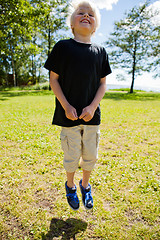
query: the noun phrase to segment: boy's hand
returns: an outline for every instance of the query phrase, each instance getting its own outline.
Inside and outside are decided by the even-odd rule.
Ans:
[[[68,105],[65,110],[65,114],[67,118],[73,121],[77,120],[78,118],[76,109],[72,106],[70,105]]]
[[[80,114],[79,119],[82,119],[87,122],[91,120],[93,118],[95,111],[95,109],[90,106],[85,107],[82,111],[81,116]]]

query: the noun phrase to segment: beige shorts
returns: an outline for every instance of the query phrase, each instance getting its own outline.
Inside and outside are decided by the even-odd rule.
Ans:
[[[73,172],[77,169],[79,165],[79,161],[80,161],[80,165],[84,170],[91,171],[94,167],[95,164],[98,158],[98,149],[100,133],[99,126],[95,125],[78,125],[80,126],[70,127],[62,127],[62,130],[60,135],[62,148],[64,152],[64,158],[63,163],[64,167],[67,172]]]

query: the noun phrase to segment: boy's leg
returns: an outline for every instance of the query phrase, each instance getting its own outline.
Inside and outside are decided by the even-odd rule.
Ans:
[[[88,125],[84,126],[83,134],[82,139],[82,159],[80,163],[81,168],[87,171],[92,171],[96,162],[98,158],[98,151],[99,141],[100,133],[99,126],[86,126]],[[89,176],[89,173],[88,174]]]
[[[88,171],[83,169],[83,177],[80,181],[79,183],[81,192],[82,194],[82,200],[84,207],[88,210],[92,209],[93,207],[93,200],[91,192],[91,185],[89,183],[89,179],[91,172],[92,171]]]
[[[84,126],[83,134],[82,139],[83,146],[82,151],[82,157],[81,166],[83,170],[83,178],[79,183],[82,195],[82,201],[86,209],[88,209],[88,210],[93,208],[93,200],[91,192],[91,185],[89,184],[89,180],[91,172],[98,158],[98,151],[99,137],[100,133],[99,130],[99,126]]]
[[[88,185],[86,186],[85,188],[82,184],[83,179],[81,179],[79,183],[80,188],[82,196],[82,200],[84,207],[88,210],[92,209],[93,207],[93,198],[91,192],[91,185],[88,183],[89,184],[85,183],[86,184]],[[86,174],[86,172],[84,173],[83,171],[84,175],[82,176],[86,176],[87,174],[86,182],[87,180],[87,183],[89,180],[89,173]]]
[[[62,127],[62,130],[60,136],[61,140],[62,150],[64,151],[64,155],[63,164],[66,171],[68,173],[72,173],[70,177],[70,174],[69,175],[69,181],[70,179],[70,178],[74,177],[74,173],[78,167],[81,154],[81,140],[80,127],[78,126],[76,127],[66,128]]]
[[[74,176],[75,172],[66,172],[67,176],[67,180],[65,184],[66,194],[67,200],[70,207],[74,210],[78,210],[79,208],[79,200],[77,194],[77,189],[75,184],[74,183]]]
[[[88,185],[90,176],[91,172],[92,171],[88,171],[83,169],[83,174],[82,185],[85,189]]]
[[[67,178],[67,185],[69,188],[73,188],[75,186],[74,182],[74,178],[75,172],[66,172]]]
[[[64,128],[62,128],[61,135],[61,140],[62,148],[64,152],[64,158],[63,162],[65,170],[66,170],[67,180],[65,184],[66,194],[67,200],[70,207],[74,210],[78,210],[79,208],[79,200],[77,194],[77,189],[75,184],[74,183],[74,178],[75,172],[78,167],[79,160],[81,155],[81,140],[80,127],[76,126],[78,127]]]

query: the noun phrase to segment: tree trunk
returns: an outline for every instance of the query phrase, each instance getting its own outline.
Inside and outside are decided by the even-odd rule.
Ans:
[[[133,93],[134,84],[135,76],[136,60],[136,54],[137,44],[136,43],[137,39],[135,38],[134,50],[133,55],[133,60],[132,75],[132,81],[130,91],[130,93]]]
[[[32,75],[32,84],[34,84],[34,78],[35,80],[34,73],[34,57],[32,53],[32,71],[31,69]]]
[[[11,44],[10,43],[11,56],[11,60],[12,70],[13,78],[14,86],[15,88],[17,84],[16,83],[16,79],[15,70],[15,66],[13,54],[13,49]]]
[[[14,87],[16,87],[17,86],[16,81],[15,70],[15,66],[13,58],[12,59],[12,71],[13,77]]]
[[[41,76],[41,70],[40,72],[41,67],[41,63],[40,62],[39,68],[38,81],[39,84]]]
[[[134,70],[133,68],[132,77],[132,81],[130,91],[130,93],[133,93],[134,82],[135,78]]]
[[[11,64],[12,68],[13,80],[14,86],[15,88],[17,84],[16,81],[15,66],[14,57],[14,53],[12,43],[12,39],[11,41],[12,37],[11,38],[12,35],[10,31],[9,33],[9,43],[11,55]]]
[[[51,31],[50,26],[49,24],[48,35],[48,57],[50,55],[51,41]],[[50,81],[50,70],[49,72],[49,83]],[[50,83],[49,84],[49,90],[51,90]],[[49,20],[49,15],[48,18]]]
[[[32,80],[33,84],[37,84],[38,82],[36,76],[37,75],[36,70],[35,56],[34,52],[33,50],[32,57]],[[35,45],[36,42],[35,37],[34,35],[33,41],[33,45]]]
[[[7,86],[9,86],[8,77],[8,75],[9,71],[7,67],[5,67],[5,82]]]

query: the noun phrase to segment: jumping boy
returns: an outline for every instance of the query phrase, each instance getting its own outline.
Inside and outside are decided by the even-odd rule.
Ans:
[[[59,41],[54,46],[52,51],[45,64],[45,68],[51,71],[50,74],[50,85],[56,97],[56,106],[53,119],[53,123],[62,127],[60,138],[63,151],[64,151],[64,158],[63,162],[67,177],[67,180],[65,184],[66,194],[68,203],[73,210],[78,210],[79,206],[79,200],[77,194],[77,189],[74,180],[75,172],[79,165],[80,160],[80,165],[83,170],[83,176],[79,183],[82,196],[82,201],[86,209],[93,209],[93,199],[91,193],[91,186],[89,183],[90,174],[97,160],[98,156],[99,131],[100,117],[100,108],[99,104],[105,93],[106,89],[106,76],[111,73],[111,71],[108,60],[108,55],[103,47],[91,43],[91,37],[98,27],[100,19],[98,10],[91,2],[83,1],[74,6],[74,10],[70,16],[70,25],[74,38]]]

